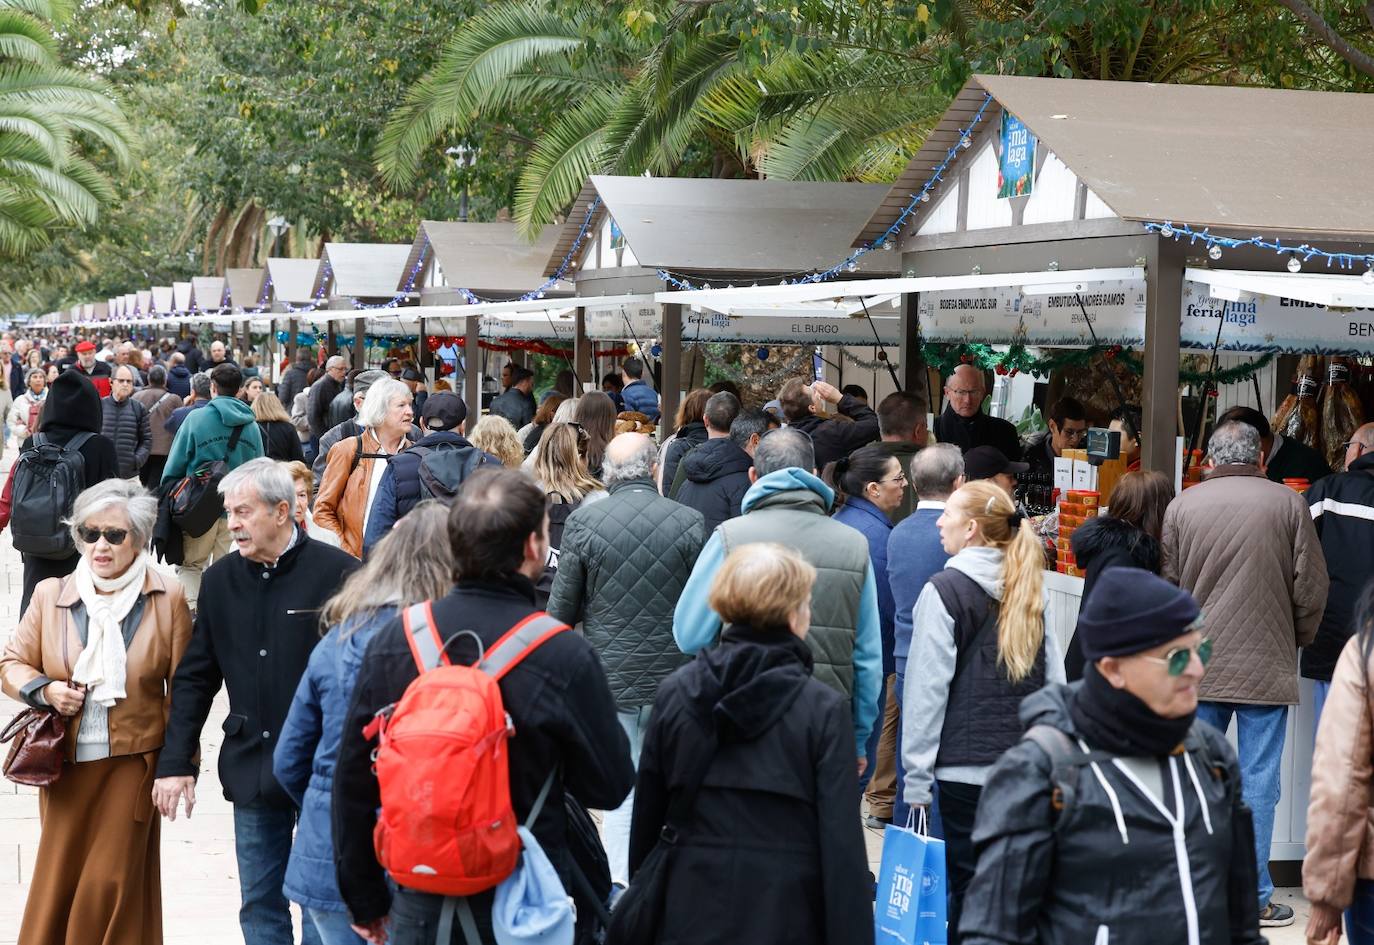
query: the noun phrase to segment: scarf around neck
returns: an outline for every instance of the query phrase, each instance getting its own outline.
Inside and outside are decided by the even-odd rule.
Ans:
[[[73,669],[72,680],[87,686],[87,699],[108,709],[118,700],[126,697],[126,649],[122,634],[122,623],[140,597],[148,564],[147,552],[141,552],[123,574],[111,579],[101,578],[94,573],[86,556],[80,558],[74,576],[78,592],[87,612],[87,642]]]
[[[1098,672],[1095,664],[1089,663],[1085,669],[1083,680],[1070,707],[1070,715],[1074,726],[1091,747],[1122,756],[1160,757],[1172,753],[1183,741],[1194,721],[1195,713],[1176,719],[1162,718],[1135,696],[1123,689],[1117,689]]]

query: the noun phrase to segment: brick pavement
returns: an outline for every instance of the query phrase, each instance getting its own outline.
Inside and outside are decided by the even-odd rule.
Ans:
[[[169,945],[239,945],[242,941],[237,922],[238,874],[234,853],[231,805],[223,799],[216,770],[222,720],[227,713],[227,697],[221,691],[201,738],[204,763],[198,787],[196,812],[189,821],[180,816],[175,823],[164,822],[162,830],[162,859],[165,942]],[[37,791],[0,780],[0,945],[15,945],[39,837]],[[0,534],[0,627],[11,628],[17,621],[22,588],[22,562],[10,545],[8,531]],[[1299,889],[1280,889],[1275,897],[1295,907],[1299,920],[1292,928],[1268,931],[1269,941],[1275,945],[1299,945],[1303,940],[1302,931],[1307,911]],[[881,836],[876,831],[864,830],[872,870],[877,874],[881,852]],[[23,708],[19,704],[0,696],[0,727]],[[6,474],[15,453],[11,445],[0,463],[0,477]]]

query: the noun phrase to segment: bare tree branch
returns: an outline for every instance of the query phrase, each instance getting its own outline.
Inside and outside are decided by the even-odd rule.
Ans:
[[[1275,0],[1282,6],[1288,9],[1300,19],[1332,49],[1356,69],[1365,74],[1374,77],[1374,57],[1349,43],[1312,8],[1303,0]],[[1374,1],[1366,6],[1366,14],[1374,24]]]

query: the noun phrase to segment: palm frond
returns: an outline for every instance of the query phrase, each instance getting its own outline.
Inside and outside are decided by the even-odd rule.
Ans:
[[[607,122],[619,102],[619,92],[609,90],[594,92],[552,123],[541,137],[527,159],[516,187],[514,214],[518,229],[528,238],[534,239],[542,227],[550,222],[572,202],[589,176],[605,169],[605,130]]]

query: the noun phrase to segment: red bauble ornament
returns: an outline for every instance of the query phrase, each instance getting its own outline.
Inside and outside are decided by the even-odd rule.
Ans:
[[[999,364],[994,367],[994,372],[999,376],[1004,376],[1008,374],[1008,369],[1003,364]]]
[[[1018,375],[1018,369],[1013,368],[1009,372],[1009,376],[1014,377]]]

